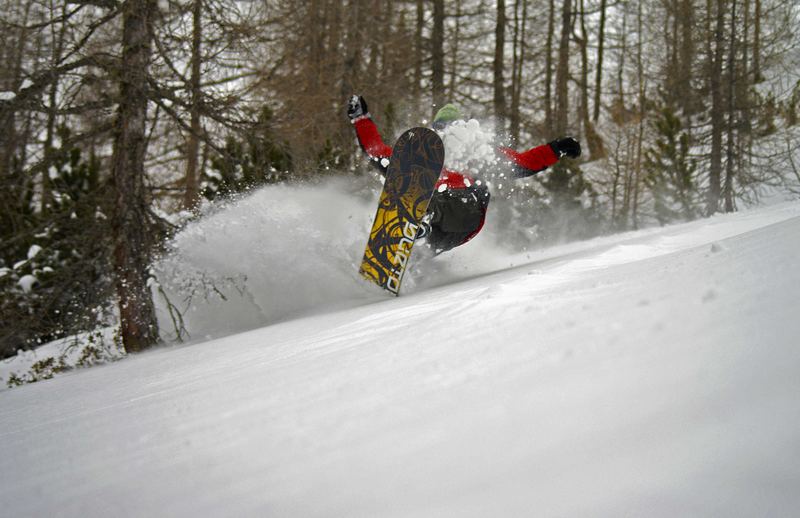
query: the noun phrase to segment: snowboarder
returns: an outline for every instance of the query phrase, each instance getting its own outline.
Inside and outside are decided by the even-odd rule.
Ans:
[[[464,244],[476,236],[483,227],[490,196],[486,184],[465,174],[444,168],[437,183],[418,237],[427,239],[429,245],[437,254]],[[506,147],[497,147],[497,152],[511,161],[512,167],[511,175],[515,178],[529,177],[546,169],[563,157],[577,158],[581,153],[580,143],[572,137],[564,137],[521,153]],[[353,95],[348,102],[347,114],[355,129],[360,146],[383,175],[386,171],[393,150],[383,140],[369,113],[366,101],[361,96]],[[446,104],[435,115],[431,128],[440,132],[455,121],[463,119],[456,105]]]

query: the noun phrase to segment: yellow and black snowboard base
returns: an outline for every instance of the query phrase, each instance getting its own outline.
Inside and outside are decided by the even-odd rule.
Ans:
[[[360,268],[362,276],[394,294],[398,294],[422,218],[425,214],[444,162],[444,148],[441,140],[435,132],[426,128],[412,128],[401,135],[394,147],[386,175],[384,187]]]

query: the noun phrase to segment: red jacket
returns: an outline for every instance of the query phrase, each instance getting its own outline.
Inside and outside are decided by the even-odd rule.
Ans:
[[[558,157],[549,145],[545,144],[533,148],[522,153],[506,147],[498,147],[497,151],[509,159],[511,164],[513,177],[521,178],[533,175],[558,162]],[[363,150],[380,170],[385,174],[393,148],[385,143],[379,133],[377,127],[367,114],[353,121],[359,144]],[[476,180],[462,173],[444,168],[435,186],[437,190],[444,184],[448,190],[469,189],[475,189]],[[488,199],[488,193],[481,207],[483,216],[478,227],[463,239],[462,244],[473,238],[483,227]]]
[[[544,170],[558,161],[558,156],[547,143],[520,153],[510,148],[504,147],[497,147],[498,152],[509,158],[513,169],[513,175],[518,178],[528,177]],[[367,115],[353,121],[360,146],[370,158],[376,162],[376,166],[385,171],[389,163],[382,160],[390,157],[393,149],[385,143],[379,133],[376,125]],[[446,184],[450,188],[465,188],[463,181],[465,175],[451,170],[443,169],[437,188],[442,184]],[[469,181],[475,181],[468,177]]]

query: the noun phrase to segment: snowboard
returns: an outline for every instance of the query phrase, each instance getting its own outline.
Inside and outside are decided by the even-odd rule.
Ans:
[[[421,221],[426,212],[444,163],[444,146],[438,135],[430,129],[418,127],[409,130],[402,134],[394,146],[386,174],[384,186],[360,267],[360,275],[397,296],[415,242]]]

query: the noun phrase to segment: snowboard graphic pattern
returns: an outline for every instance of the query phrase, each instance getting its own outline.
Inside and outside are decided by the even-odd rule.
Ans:
[[[397,296],[416,236],[420,222],[426,211],[444,162],[444,148],[441,140],[435,132],[426,128],[412,128],[401,135],[394,147],[386,176],[384,187],[360,268],[361,275]]]

